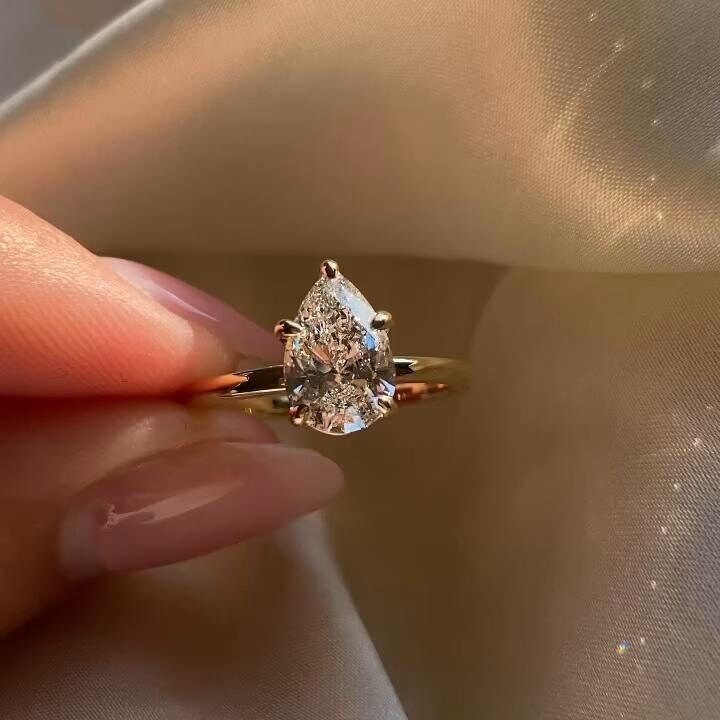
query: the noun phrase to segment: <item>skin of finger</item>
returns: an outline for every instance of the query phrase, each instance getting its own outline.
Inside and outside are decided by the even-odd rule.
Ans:
[[[57,544],[58,525],[71,498],[118,467],[155,453],[210,439],[232,439],[246,442],[269,443],[274,441],[274,435],[267,426],[255,419],[237,412],[192,409],[167,401],[75,401],[71,402],[5,401],[0,412],[0,612],[0,634],[20,625],[62,596],[69,588],[68,580],[58,571]]]
[[[0,198],[0,313],[0,334],[3,340],[0,356],[0,394],[43,397],[62,396],[161,394],[179,389],[197,378],[220,373],[233,367],[236,355],[224,342],[207,330],[169,311],[113,272],[109,266],[56,228],[9,200]]]

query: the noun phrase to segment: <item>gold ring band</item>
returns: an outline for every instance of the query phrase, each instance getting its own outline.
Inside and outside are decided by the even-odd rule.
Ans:
[[[197,402],[215,401],[219,399],[234,399],[238,404],[234,406],[251,413],[287,414],[291,404],[286,391],[282,364],[277,364],[241,371],[199,381],[190,388]],[[467,384],[467,368],[465,363],[455,359],[435,357],[410,357],[394,357],[395,377],[395,400],[400,404],[412,403],[462,388]]]
[[[251,413],[286,413],[295,426],[303,425],[329,435],[347,435],[366,428],[393,413],[399,405],[428,398],[462,386],[465,382],[465,366],[461,361],[431,357],[394,357],[390,349],[389,331],[393,323],[392,314],[385,310],[375,311],[362,294],[341,272],[336,260],[324,260],[320,267],[320,276],[301,303],[295,319],[282,319],[275,325],[275,336],[285,346],[284,363],[212,378],[196,384],[191,390],[206,397],[233,399],[239,408]]]

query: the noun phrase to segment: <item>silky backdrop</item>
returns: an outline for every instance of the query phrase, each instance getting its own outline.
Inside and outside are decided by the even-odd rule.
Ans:
[[[529,0],[352,2],[348,0],[154,0],[138,4],[0,107],[0,189],[98,252],[140,257],[224,297],[267,324],[295,310],[323,255],[332,255],[375,304],[394,311],[396,352],[469,356],[474,380],[468,395],[400,413],[397,420],[340,443],[285,429],[289,442],[311,442],[345,466],[349,488],[324,519],[311,518],[273,537],[193,563],[117,580],[88,592],[0,648],[0,716],[10,719],[376,718],[714,720],[720,712],[720,476],[718,465],[720,318],[720,7],[714,2]]]

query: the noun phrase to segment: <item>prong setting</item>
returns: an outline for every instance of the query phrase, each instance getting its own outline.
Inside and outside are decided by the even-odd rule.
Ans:
[[[382,397],[392,398],[395,392],[395,367],[387,332],[370,324],[375,316],[381,328],[389,325],[390,313],[377,313],[360,291],[342,274],[334,261],[326,260],[320,266],[321,276],[312,286],[298,308],[295,322],[302,326],[302,333],[286,341],[283,363],[283,381],[291,409],[290,420],[296,425],[302,425],[329,435],[345,435],[363,430],[382,418],[393,409],[392,402],[382,405],[377,401]]]
[[[375,313],[371,320],[371,325],[373,329],[382,330],[387,330],[392,327],[393,321],[392,315],[389,311],[381,310]]]
[[[283,344],[288,338],[299,335],[303,332],[303,327],[299,324],[291,320],[286,319],[282,319],[277,322],[274,328],[274,336]]]
[[[304,405],[298,405],[289,407],[289,418],[292,425],[296,426],[300,426],[304,425],[306,420],[308,411],[308,407]]]
[[[320,268],[320,272],[322,277],[329,279],[333,279],[340,276],[340,268],[338,262],[332,259],[326,259],[321,263]]]
[[[393,397],[386,396],[382,396],[377,399],[378,405],[382,413],[383,418],[388,418],[387,417],[396,413],[398,409],[398,405],[396,401]]]

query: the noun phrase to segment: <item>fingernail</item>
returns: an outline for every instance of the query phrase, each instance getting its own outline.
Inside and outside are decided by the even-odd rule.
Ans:
[[[212,409],[197,408],[190,415],[192,425],[191,432],[195,435],[184,444],[208,440],[239,441],[246,443],[277,443],[278,439],[276,434],[270,426],[257,417],[246,414],[237,410],[212,408]],[[155,437],[159,434],[155,431]]]
[[[59,560],[63,573],[78,580],[107,572],[137,570],[177,562],[201,555],[275,528],[292,518],[318,509],[336,495],[342,485],[342,473],[336,464],[314,452],[277,445],[264,445],[222,441],[207,441],[156,454],[138,463],[118,469],[74,499],[61,525],[59,540]]]
[[[205,327],[222,339],[233,350],[243,355],[272,360],[278,360],[280,353],[279,345],[272,334],[222,301],[175,277],[133,261],[117,258],[102,258],[114,271],[128,282],[152,297],[159,303],[176,314]]]

